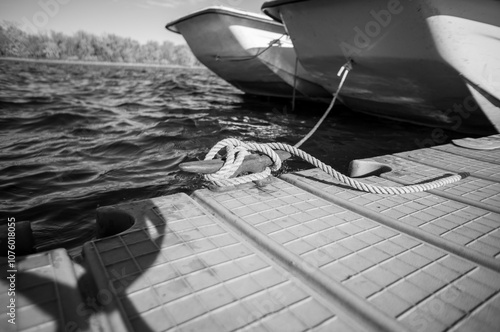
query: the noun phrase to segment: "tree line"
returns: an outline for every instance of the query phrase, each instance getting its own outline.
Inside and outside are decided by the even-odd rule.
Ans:
[[[176,45],[166,40],[161,44],[155,41],[149,41],[145,44],[141,44],[137,41],[112,34],[98,36],[81,30],[70,36],[59,32],[51,31],[47,33],[29,34],[20,29],[16,23],[0,21],[0,56],[46,59],[65,60],[72,60],[114,62],[139,63],[169,65],[196,66],[200,64],[186,45]]]

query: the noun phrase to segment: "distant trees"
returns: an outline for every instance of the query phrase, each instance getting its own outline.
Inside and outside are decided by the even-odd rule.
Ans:
[[[79,31],[71,36],[52,31],[47,34],[41,34],[35,35],[24,32],[14,23],[3,20],[0,24],[0,56],[69,60],[100,61],[173,65],[196,66],[200,64],[186,45],[175,45],[171,42],[165,41],[161,44],[155,41],[150,41],[143,45],[136,41],[129,38],[125,38],[112,34],[97,36],[83,31]]]

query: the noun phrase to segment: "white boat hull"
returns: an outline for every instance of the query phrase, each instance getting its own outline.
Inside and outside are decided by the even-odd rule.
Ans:
[[[301,63],[326,89],[333,93],[338,88],[339,80],[337,73],[340,67],[349,60],[353,60],[353,68],[341,92],[341,100],[352,109],[376,115],[429,125],[443,126],[458,131],[483,134],[500,131],[500,29],[499,25],[500,2],[492,0],[467,1],[463,0],[400,1],[390,0],[355,1],[349,0],[334,0],[287,1],[279,0],[265,3],[263,9],[267,14],[283,21],[291,37]]]
[[[264,16],[239,11],[221,7],[212,7],[189,15],[167,25],[168,29],[182,34],[196,57],[202,63],[216,74],[237,88],[249,94],[265,96],[290,97],[294,96],[294,80],[298,97],[315,97],[328,96],[328,92],[320,85],[307,80],[304,69],[300,66],[299,75],[293,80],[289,80],[290,68],[290,62],[295,66],[296,55],[291,42],[286,42],[286,34],[282,24],[275,22]]]

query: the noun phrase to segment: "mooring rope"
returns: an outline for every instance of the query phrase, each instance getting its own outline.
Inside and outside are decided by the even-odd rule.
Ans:
[[[304,160],[323,171],[342,183],[361,191],[377,194],[392,194],[390,195],[415,193],[437,188],[460,180],[469,175],[466,173],[453,175],[440,179],[425,183],[399,187],[383,186],[378,186],[364,183],[346,176],[307,153],[293,146],[282,143],[267,143],[263,144],[244,142],[234,138],[227,138],[217,143],[209,152],[204,160],[212,160],[221,149],[226,148],[227,152],[226,160],[224,166],[216,173],[205,175],[205,179],[210,181],[217,186],[223,187],[242,184],[258,180],[262,180],[270,176],[272,170],[277,171],[281,166],[281,160],[274,150],[279,150],[286,151]],[[273,166],[260,173],[256,173],[234,178],[230,178],[241,165],[245,156],[249,154],[249,151],[256,151],[267,155],[273,160]]]
[[[204,175],[205,179],[220,187],[242,184],[253,181],[262,180],[270,176],[272,171],[268,166],[263,172],[257,173],[253,173],[239,177],[231,178],[243,162],[244,158],[250,153],[247,151],[256,151],[267,155],[272,159],[273,163],[272,170],[277,171],[281,166],[281,160],[272,147],[266,144],[261,144],[248,142],[246,143],[236,139],[228,138],[217,143],[209,152],[206,156],[204,160],[212,160],[221,149],[226,148],[226,159],[222,168],[215,173]]]
[[[233,62],[242,61],[246,61],[254,59],[258,57],[267,51],[272,47],[275,45],[281,45],[281,39],[287,35],[288,34],[283,34],[283,35],[276,39],[270,41],[267,47],[257,53],[257,54],[249,56],[233,57],[222,57],[218,55],[215,56],[215,60],[218,61],[224,61]]]
[[[294,146],[282,143],[268,143],[262,144],[251,142],[243,142],[234,138],[227,138],[217,143],[209,152],[206,156],[204,160],[210,160],[214,158],[220,150],[226,148],[226,159],[222,168],[215,173],[204,175],[205,179],[220,187],[232,186],[265,179],[271,175],[271,170],[275,171],[281,169],[281,160],[274,150],[279,150],[286,151],[304,160],[323,171],[342,183],[361,191],[377,194],[391,194],[391,195],[421,192],[428,190],[437,188],[451,183],[456,182],[469,175],[469,173],[457,174],[425,183],[398,187],[373,185],[361,182],[342,174],[299,148],[308,139],[313,135],[327,116],[333,107],[340,91],[352,67],[351,63],[349,60],[339,71],[337,75],[342,77],[338,88],[326,112],[311,131],[300,141]],[[259,152],[270,157],[273,162],[272,168],[267,167],[263,172],[250,174],[238,177],[234,177],[237,170],[242,164],[245,157],[251,153],[249,151]]]
[[[341,76],[341,80],[332,100],[329,106],[324,114],[310,132],[303,138],[297,143],[294,146],[298,148],[304,143],[313,135],[323,122],[326,118],[332,109],[342,88],[349,73],[352,68],[352,64],[350,60],[342,66],[336,76]]]

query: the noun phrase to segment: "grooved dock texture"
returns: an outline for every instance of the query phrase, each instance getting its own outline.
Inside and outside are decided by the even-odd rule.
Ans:
[[[323,299],[306,284],[297,279],[221,222],[209,214],[184,193],[115,208],[130,213],[136,220],[136,224],[131,230],[119,235],[89,243],[85,247],[85,256],[101,289],[109,289],[115,294],[113,303],[108,306],[110,311],[118,311],[124,328],[137,331],[162,331],[166,330],[185,331],[231,331],[237,329],[276,331],[330,330],[337,328],[344,330],[364,330],[345,313]]]
[[[481,255],[500,271],[500,214],[472,206],[426,192],[394,196],[373,194],[356,191],[340,185],[326,174],[319,170],[315,169],[302,172],[296,175],[287,175],[283,176],[297,185],[305,185],[317,194],[322,195],[335,202],[349,204],[359,211],[375,214],[379,221],[394,224],[402,224],[414,229],[415,234],[428,234],[439,239],[444,243],[448,242],[470,253]],[[385,186],[394,186],[399,184],[377,177],[362,178],[363,182]]]
[[[462,180],[431,191],[433,194],[443,196],[452,200],[459,201],[465,204],[481,208],[493,212],[500,213],[500,184],[499,182],[477,178],[472,175]],[[366,161],[374,161],[382,163],[390,167],[392,171],[384,173],[380,177],[402,184],[407,185],[441,177],[451,172],[430,166],[421,164],[416,162],[393,156],[383,156],[374,158],[366,159]]]
[[[409,235],[402,233],[280,180],[276,181],[264,189],[250,189],[224,193],[215,193],[207,191],[198,191],[196,197],[208,206],[216,202],[239,220],[232,222],[245,223],[258,231],[260,242],[271,241],[281,245],[294,257],[294,265],[302,267],[305,261],[314,266],[308,272],[313,280],[325,275],[331,282],[324,287],[338,283],[348,290],[351,296],[363,299],[380,314],[372,319],[390,320],[394,319],[410,330],[442,331],[463,326],[480,311],[493,312],[498,309],[495,300],[500,291],[499,274],[473,262],[464,259]],[[485,320],[481,327],[491,331],[492,321]],[[316,176],[315,171],[304,171],[300,177]],[[311,179],[321,192],[328,189]],[[370,203],[370,198],[361,197],[362,205]],[[355,201],[360,194],[355,192],[350,197]],[[333,186],[337,190],[347,191],[346,189]]]
[[[485,150],[469,149],[458,146],[454,144],[447,144],[433,147],[437,152],[442,151],[446,152],[460,156],[483,161],[496,164],[500,164],[500,149],[489,150]],[[479,140],[487,139],[492,139],[497,141],[500,139],[500,135],[493,135],[486,138],[480,138]]]
[[[1,258],[0,267],[0,304],[0,312],[1,316],[0,323],[0,331],[8,332],[13,331],[86,331],[90,330],[87,313],[83,312],[77,312],[77,308],[84,303],[80,295],[77,284],[77,279],[74,272],[72,264],[64,248],[52,251],[16,258],[16,270],[12,271],[6,258]],[[7,307],[11,302],[14,298],[15,308],[13,317],[6,314],[12,311]],[[13,284],[6,282],[11,275],[15,276]],[[14,317],[15,325],[7,322]]]
[[[477,177],[492,181],[500,182],[500,164],[469,158],[435,149],[423,149],[414,151],[400,153],[393,155],[417,162],[421,164],[437,167],[446,170],[452,171],[457,173],[462,172],[468,172]]]

